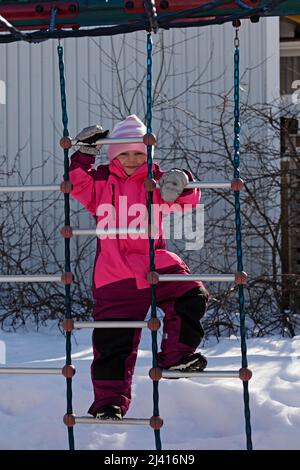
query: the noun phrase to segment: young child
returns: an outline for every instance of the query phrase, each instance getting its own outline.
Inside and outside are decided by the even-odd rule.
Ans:
[[[85,129],[76,136],[77,141],[90,142],[90,146],[81,146],[79,150],[72,155],[69,175],[73,188],[71,195],[82,204],[94,216],[98,227],[107,215],[112,206],[115,212],[116,228],[124,228],[124,215],[127,209],[127,227],[134,218],[130,209],[137,203],[147,207],[148,193],[144,187],[144,183],[147,178],[147,148],[143,143],[125,144],[109,144],[107,151],[109,163],[100,165],[94,170],[95,155],[99,152],[99,146],[92,145],[93,137],[95,142],[103,130],[100,126],[92,126]],[[97,240],[97,248],[93,273],[94,320],[144,320],[150,305],[150,287],[145,275],[149,270],[149,236],[118,235]],[[201,282],[193,281],[159,282],[156,287],[157,305],[165,312],[161,351],[158,355],[158,364],[160,368],[185,371],[203,370],[207,365],[206,357],[195,351],[204,334],[200,321],[206,310],[208,299],[208,293]],[[88,412],[99,419],[121,419],[127,411],[131,400],[131,385],[141,333],[141,329],[107,328],[93,330],[93,344],[94,358],[91,369],[94,392],[94,402]],[[200,198],[200,191],[196,189],[185,189],[186,184],[193,179],[189,171],[175,169],[165,172],[155,162],[154,167],[154,178],[161,186],[153,192],[153,204],[171,204],[175,203],[183,208],[184,204],[190,204],[195,208]],[[190,274],[189,267],[175,254],[166,250],[166,244],[162,231],[162,218],[160,218],[158,232],[155,236],[155,257],[156,271],[161,274]],[[134,137],[142,137],[146,132],[146,127],[137,116],[131,115],[116,125],[110,136],[115,138]]]

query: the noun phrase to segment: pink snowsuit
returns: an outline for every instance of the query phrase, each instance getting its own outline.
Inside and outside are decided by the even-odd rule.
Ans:
[[[150,305],[150,288],[145,276],[149,270],[149,236],[118,235],[110,238],[97,238],[97,248],[93,273],[93,293],[94,301],[93,316],[96,321],[107,320],[144,320]],[[144,187],[144,183],[147,178],[147,162],[138,168],[131,176],[127,175],[120,162],[116,158],[108,164],[100,165],[94,170],[95,157],[78,151],[72,155],[69,175],[73,188],[71,196],[80,202],[91,214],[95,219],[98,227],[103,227],[108,219],[116,221],[115,228],[127,228],[136,218],[136,212],[131,210],[134,204],[142,204],[146,209],[148,193]],[[141,329],[95,329],[93,333],[94,360],[91,369],[95,400],[89,411],[92,415],[102,405],[111,404],[120,406],[124,416],[128,408],[131,400],[131,385],[141,333]],[[193,281],[183,282],[161,282],[156,287],[157,304],[164,312],[164,333],[158,360],[160,367],[168,367],[187,355],[194,352],[203,337],[203,330],[199,321],[205,312],[208,295],[201,282]],[[190,274],[189,267],[175,254],[166,250],[166,243],[162,231],[162,217],[159,217],[158,232],[155,236],[155,259],[156,271],[162,274]],[[200,198],[200,191],[195,189],[186,189],[175,202],[180,208],[187,203],[195,208]],[[164,204],[168,207],[173,204],[164,202],[158,188],[154,193],[153,204]],[[164,172],[154,163],[154,178],[157,182]],[[115,211],[115,219],[108,215],[112,207]],[[198,302],[195,308],[195,294]],[[191,174],[186,172],[192,181]]]

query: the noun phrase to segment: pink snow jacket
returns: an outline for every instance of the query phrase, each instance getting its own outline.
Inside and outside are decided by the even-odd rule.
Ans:
[[[146,213],[148,193],[144,187],[144,183],[147,178],[147,162],[138,168],[131,176],[127,175],[119,161],[115,159],[108,164],[103,164],[94,169],[95,156],[88,155],[77,151],[71,157],[71,164],[69,170],[69,177],[73,187],[71,196],[77,200],[94,216],[98,228],[106,228],[109,221],[109,228],[133,228],[137,226],[137,219],[140,223],[139,227],[148,227]],[[98,234],[97,247],[93,273],[93,293],[98,288],[111,283],[126,279],[135,278],[138,289],[150,287],[146,277],[149,267],[149,240],[147,235],[119,235],[100,237]],[[162,214],[169,213],[171,205],[176,210],[190,210],[196,206],[200,199],[200,191],[196,189],[186,189],[174,203],[167,203],[162,199],[159,188],[154,191],[153,198],[154,207],[158,208],[162,205],[162,211],[153,224],[159,227],[155,238],[155,257],[156,269],[177,265],[190,272],[184,262],[174,253],[166,251],[166,241],[163,235],[162,226]],[[157,164],[154,164],[154,178],[157,182],[164,173]],[[192,182],[193,178],[189,171],[185,171]]]

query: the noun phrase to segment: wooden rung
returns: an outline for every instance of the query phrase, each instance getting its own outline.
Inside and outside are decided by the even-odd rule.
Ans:
[[[30,282],[62,282],[61,275],[8,275],[6,276],[0,276],[0,282],[25,282],[23,283]]]
[[[239,371],[232,370],[218,371],[207,371],[205,370],[201,372],[183,372],[171,370],[163,370],[162,373],[162,377],[167,379],[170,378],[199,378],[203,379],[212,378],[239,378]]]
[[[36,375],[40,374],[53,375],[62,375],[62,369],[60,368],[41,368],[21,367],[0,367],[0,374],[17,374]]]
[[[84,417],[75,417],[75,423],[78,424],[86,424],[99,425],[97,424],[104,425],[110,424],[117,425],[150,425],[150,419],[130,418],[124,418],[121,420],[111,420],[113,419],[103,420],[86,416],[82,416]]]
[[[85,322],[81,322],[75,321],[74,324],[74,328],[78,329],[83,328],[147,328],[148,322],[144,321],[105,321]]]
[[[17,192],[38,191],[59,191],[61,186],[57,185],[26,185],[20,186],[22,185],[17,185],[15,186],[4,186],[0,187],[0,192]]]

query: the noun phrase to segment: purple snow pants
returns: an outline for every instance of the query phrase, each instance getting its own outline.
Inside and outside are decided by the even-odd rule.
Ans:
[[[98,408],[106,404],[120,405],[123,417],[127,411],[131,401],[131,386],[141,334],[141,329],[128,329],[120,328],[106,329],[93,329],[93,346],[94,358],[91,368],[92,379],[94,390],[94,402],[89,410],[89,414],[94,414]],[[157,306],[161,308],[164,312],[163,338],[161,344],[161,351],[158,355],[158,366],[163,367],[168,367],[187,355],[193,353],[199,344],[204,334],[200,321],[206,310],[209,295],[201,282],[193,281],[186,281],[182,282],[161,282],[156,287]],[[97,288],[94,292],[94,298],[95,302],[93,315],[95,321],[108,320],[144,320],[150,305],[150,288],[142,289],[137,289],[135,279],[128,279]],[[160,274],[169,273],[184,273],[180,267],[174,266],[157,270]]]

